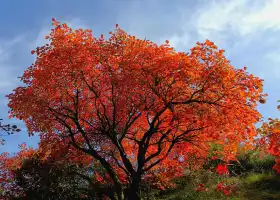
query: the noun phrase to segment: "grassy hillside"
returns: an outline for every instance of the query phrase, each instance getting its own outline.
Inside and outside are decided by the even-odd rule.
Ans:
[[[226,196],[216,191],[215,184],[219,182],[219,179],[212,177],[207,181],[208,191],[204,192],[199,192],[195,191],[195,185],[193,181],[187,181],[183,178],[181,181],[185,183],[174,189],[171,189],[164,192],[160,192],[156,193],[152,199],[165,200],[203,200],[207,199],[222,200],[226,199],[231,200],[280,200],[280,177],[277,175],[268,174],[252,173],[244,177],[236,178],[229,178],[228,181],[229,182],[237,183],[237,189],[236,193]]]
[[[260,159],[258,152],[251,152],[239,158],[240,164],[231,166],[231,174],[229,178],[222,177],[206,169],[193,172],[186,170],[185,176],[175,180],[177,187],[163,191],[152,191],[143,195],[144,199],[151,200],[153,199],[158,200],[205,200],[209,199],[218,200],[280,200],[280,175],[276,174],[272,168],[275,159],[271,156],[267,155]],[[222,181],[224,181],[228,184],[236,184],[236,191],[227,196],[217,191],[216,188],[217,184]],[[195,191],[198,183],[203,183],[207,189],[207,191]]]

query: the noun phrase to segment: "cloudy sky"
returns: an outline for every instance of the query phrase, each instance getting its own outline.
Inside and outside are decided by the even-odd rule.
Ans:
[[[44,39],[51,27],[51,18],[55,17],[59,21],[68,23],[71,27],[92,29],[95,36],[114,30],[115,24],[119,24],[121,28],[133,35],[160,43],[167,39],[178,51],[188,51],[197,41],[212,40],[221,48],[226,50],[226,54],[228,58],[237,69],[247,65],[248,71],[264,79],[265,83],[264,87],[269,96],[265,105],[261,105],[259,109],[265,118],[280,116],[276,108],[278,99],[280,99],[280,16],[280,0],[161,0],[105,0],[101,1],[89,0],[76,1],[72,0],[49,0],[43,1],[29,0],[23,1],[7,0],[0,3],[0,23],[1,27],[0,36],[0,117],[7,122],[16,124],[24,130],[20,133],[6,138],[6,145],[0,147],[0,153],[6,151],[13,152],[17,151],[18,144],[26,141],[28,145],[35,146],[38,141],[37,137],[28,137],[23,123],[14,119],[7,120],[8,113],[7,100],[4,95],[9,94],[20,83],[17,77],[21,76],[23,72],[36,59],[30,54],[31,50],[45,43]]]

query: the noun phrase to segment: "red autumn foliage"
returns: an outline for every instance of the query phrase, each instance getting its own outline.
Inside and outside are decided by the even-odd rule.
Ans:
[[[215,143],[223,146],[222,156],[225,161],[235,156],[238,146],[241,141],[250,146],[256,134],[254,124],[259,121],[261,114],[256,110],[257,102],[265,96],[262,92],[262,80],[248,73],[243,69],[235,69],[213,42],[208,40],[204,43],[199,43],[188,53],[177,52],[167,43],[158,45],[148,40],[142,40],[128,34],[117,27],[107,40],[102,36],[96,39],[89,30],[73,30],[65,24],[53,20],[54,27],[48,37],[50,43],[31,51],[37,56],[36,60],[24,73],[21,79],[26,86],[16,88],[13,93],[8,96],[11,110],[11,116],[24,120],[30,134],[39,133],[41,138],[41,149],[46,151],[45,156],[51,155],[61,158],[67,153],[67,159],[84,162],[83,157],[76,156],[80,151],[88,155],[84,160],[92,159],[99,162],[106,170],[106,176],[118,189],[117,196],[120,200],[124,182],[128,184],[129,192],[129,199],[139,199],[139,188],[141,181],[150,176],[152,180],[159,179],[160,185],[181,174],[184,166],[188,165],[188,155],[192,152],[201,160],[206,159],[210,148],[210,143]],[[197,162],[198,168],[202,162]],[[69,144],[69,148],[62,147]]]
[[[280,127],[280,123],[279,119],[273,119],[269,118],[268,121],[269,122],[263,123],[263,124],[258,130],[259,134],[263,137],[259,139],[259,144],[260,148],[264,149],[266,152],[276,157],[275,162],[276,160],[276,163],[273,168],[279,173],[280,173]]]
[[[216,172],[220,175],[225,175],[229,174],[229,172],[226,164],[218,164],[216,168]]]
[[[15,172],[21,166],[24,159],[30,157],[35,151],[32,149],[26,147],[26,144],[22,144],[21,146],[20,144],[20,151],[16,155],[12,156],[7,153],[2,153],[0,156],[0,192],[0,198],[4,200],[8,200],[12,197],[16,197],[24,195],[24,194],[21,188],[14,182]]]
[[[231,194],[236,192],[236,184],[228,184],[228,185],[223,182],[221,182],[217,184],[216,189],[218,191],[223,193],[224,195],[229,196]]]

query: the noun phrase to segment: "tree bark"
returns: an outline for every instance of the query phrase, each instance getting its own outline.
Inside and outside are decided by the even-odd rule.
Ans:
[[[139,174],[135,174],[137,175],[133,176],[133,179],[131,184],[127,191],[127,195],[125,199],[126,200],[141,200],[140,185],[141,179],[141,175]]]

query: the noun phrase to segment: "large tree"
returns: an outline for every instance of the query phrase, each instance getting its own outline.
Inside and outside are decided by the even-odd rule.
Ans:
[[[167,43],[158,45],[148,40],[137,39],[117,27],[114,32],[110,32],[110,37],[106,40],[103,35],[99,38],[95,38],[89,30],[73,30],[65,24],[53,20],[54,26],[47,38],[49,43],[31,52],[37,55],[36,61],[23,73],[22,80],[26,86],[16,88],[13,93],[8,96],[11,115],[24,120],[30,134],[38,132],[44,140],[47,149],[48,143],[56,143],[58,138],[65,143],[70,144],[76,149],[89,155],[103,166],[116,190],[118,199],[124,199],[123,189],[126,184],[129,192],[126,198],[136,200],[141,198],[139,188],[142,180],[152,175],[159,175],[167,179],[179,175],[182,171],[183,165],[189,162],[186,153],[194,151],[199,158],[206,157],[211,144],[216,143],[223,146],[224,160],[233,158],[240,142],[250,145],[256,133],[254,125],[261,117],[260,113],[256,110],[257,102],[265,97],[262,91],[262,80],[246,72],[246,69],[235,69],[213,42],[198,43],[191,49],[189,53],[177,52]]]

